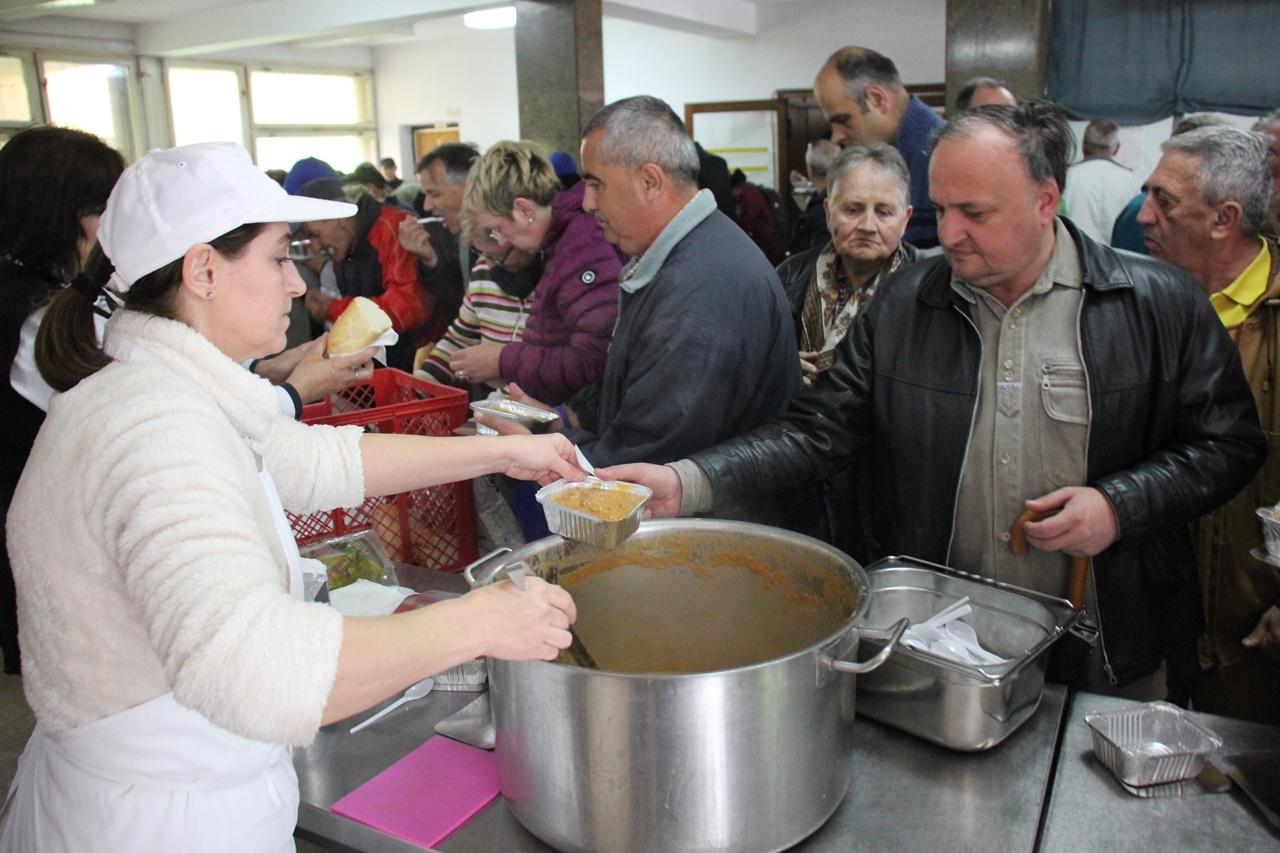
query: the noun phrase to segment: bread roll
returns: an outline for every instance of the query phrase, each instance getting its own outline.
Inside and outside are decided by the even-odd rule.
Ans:
[[[356,296],[333,324],[330,330],[326,349],[327,355],[348,355],[364,349],[380,336],[392,328],[392,322],[388,315],[375,303],[368,298]]]

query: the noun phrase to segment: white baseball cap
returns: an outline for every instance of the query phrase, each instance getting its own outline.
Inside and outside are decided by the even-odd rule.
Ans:
[[[233,143],[202,143],[149,152],[123,172],[109,197],[99,225],[98,239],[116,271],[112,287],[125,290],[140,278],[181,257],[194,245],[209,242],[247,223],[298,222],[343,218],[354,215],[358,209],[352,204],[288,195],[283,188],[253,164],[245,148]]]

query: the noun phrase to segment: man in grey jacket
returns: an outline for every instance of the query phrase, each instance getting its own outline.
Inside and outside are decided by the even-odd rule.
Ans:
[[[836,364],[795,400],[784,418],[667,467],[627,465],[603,474],[653,486],[655,515],[720,510],[746,492],[797,487],[854,455],[870,461],[872,555],[908,554],[1061,596],[1067,592],[1069,557],[1090,558],[1084,606],[1101,640],[1074,676],[1096,691],[1127,685],[1141,698],[1163,697],[1162,659],[1199,632],[1199,591],[1186,523],[1228,499],[1247,483],[1263,460],[1266,446],[1235,348],[1193,282],[1178,269],[1102,247],[1056,215],[1071,139],[1066,123],[1051,105],[1032,102],[1016,107],[992,106],[959,115],[941,131],[929,167],[943,256],[909,266],[886,282],[837,349]],[[1025,526],[1034,554],[1017,558],[1010,552],[1010,525],[1026,508],[1053,516]]]
[[[790,310],[777,277],[765,256],[732,221],[718,211],[711,193],[697,188],[698,159],[695,146],[669,105],[655,98],[637,95],[606,106],[591,119],[583,136],[584,209],[595,214],[608,240],[631,256],[620,277],[621,305],[602,381],[579,392],[560,412],[564,429],[595,465],[637,461],[670,462],[738,434],[782,413],[801,382]]]

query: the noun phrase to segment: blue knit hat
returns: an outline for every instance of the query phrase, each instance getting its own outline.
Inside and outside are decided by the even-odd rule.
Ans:
[[[291,195],[296,195],[301,188],[315,179],[324,178],[339,178],[338,173],[325,161],[312,157],[297,160],[287,174],[284,184],[284,189]]]
[[[578,171],[577,167],[571,155],[562,150],[556,150],[549,157],[549,161],[557,177],[563,180],[567,175],[577,175]]]

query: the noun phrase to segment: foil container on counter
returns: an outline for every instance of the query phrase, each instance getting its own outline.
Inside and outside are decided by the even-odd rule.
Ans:
[[[485,662],[479,659],[466,661],[434,676],[435,680],[434,690],[449,692],[480,692],[486,690],[487,680],[487,668]]]
[[[1090,727],[1095,755],[1128,788],[1170,784],[1197,777],[1209,755],[1221,747],[1223,742],[1217,735],[1195,722],[1181,709],[1167,702],[1157,701],[1091,713],[1085,716],[1085,722]]]

